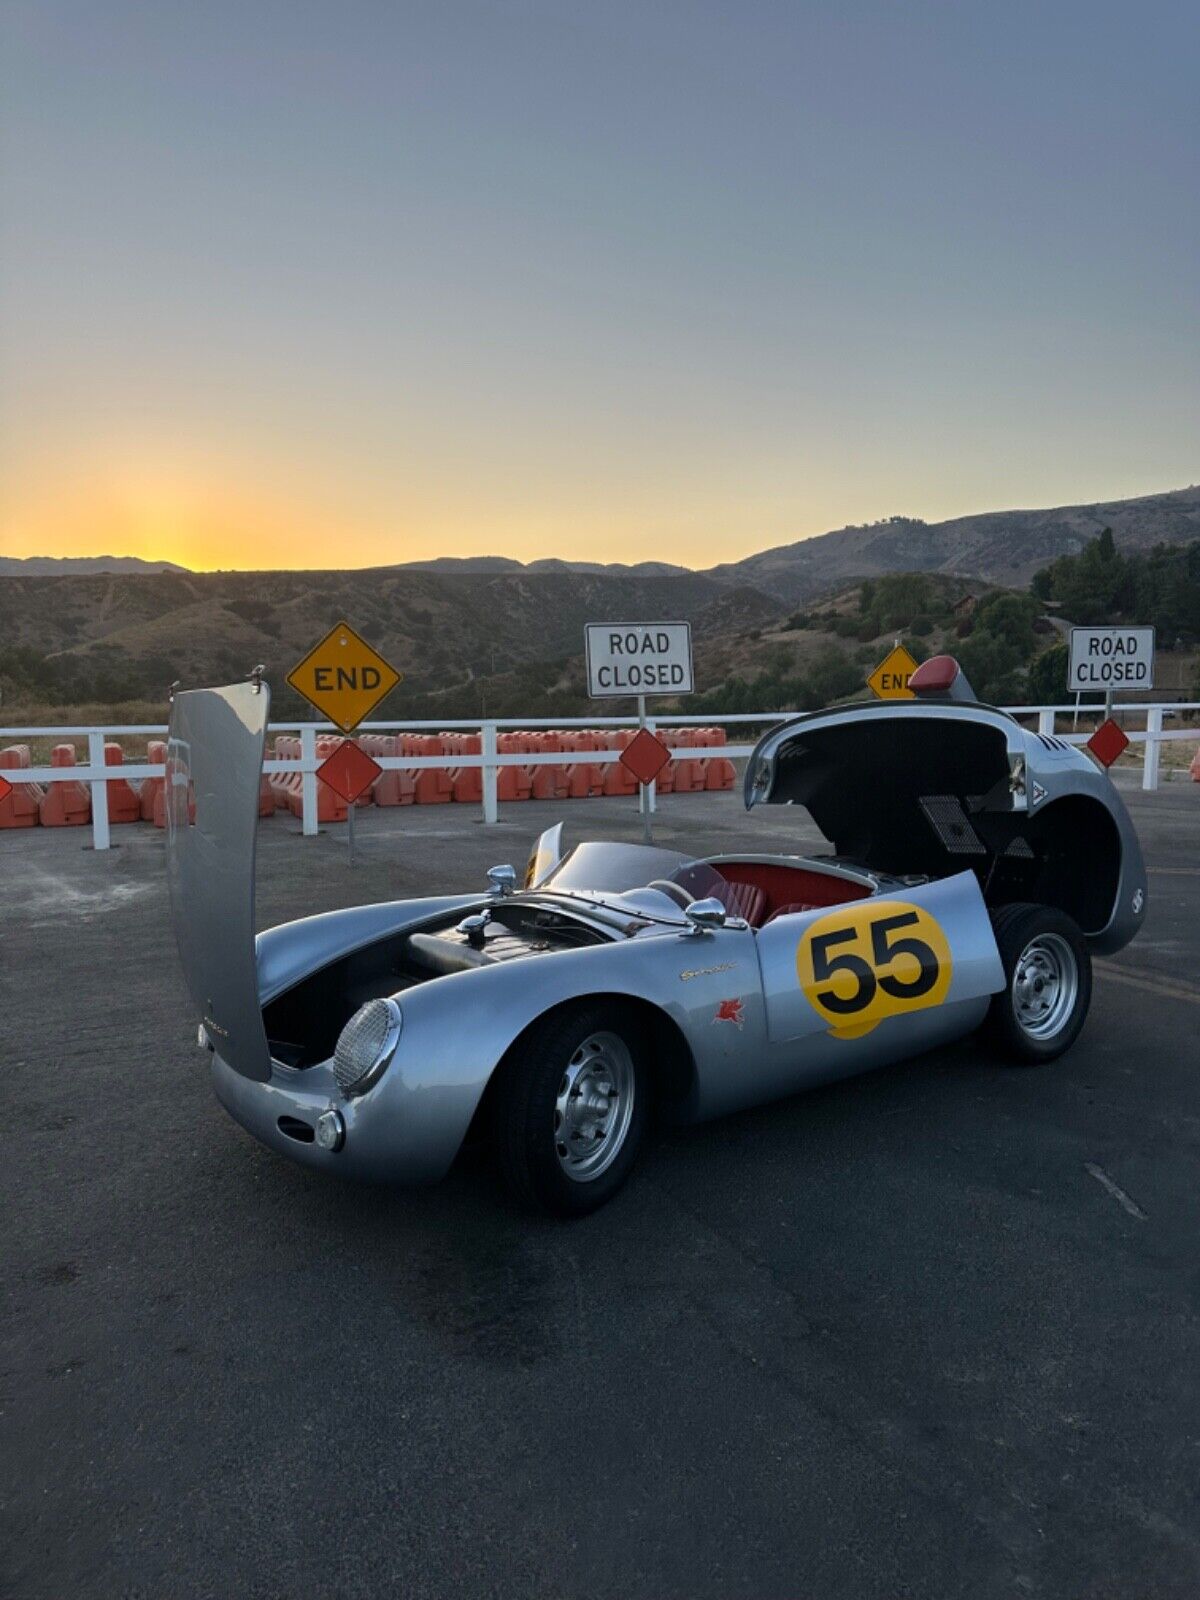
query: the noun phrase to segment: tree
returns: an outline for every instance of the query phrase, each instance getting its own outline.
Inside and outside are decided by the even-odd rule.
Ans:
[[[1037,656],[1029,668],[1027,691],[1031,704],[1062,704],[1068,697],[1067,679],[1069,653],[1066,643],[1058,642]]]

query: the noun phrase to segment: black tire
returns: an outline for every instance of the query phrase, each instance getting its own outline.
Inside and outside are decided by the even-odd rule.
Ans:
[[[551,1013],[528,1032],[501,1067],[493,1104],[495,1143],[502,1179],[520,1203],[563,1217],[580,1217],[603,1206],[624,1183],[635,1161],[647,1121],[648,1088],[643,1031],[629,1008],[586,1003]],[[597,1133],[605,1119],[597,1108],[609,1104],[607,1132]],[[614,1093],[606,1097],[602,1086],[611,1078]],[[570,1126],[565,1126],[559,1107],[565,1105]],[[589,1160],[601,1169],[588,1175]],[[621,1097],[628,1078],[627,1103]],[[614,1143],[604,1148],[604,1140],[612,1136]]]
[[[1075,1042],[1086,1020],[1092,992],[1091,956],[1078,924],[1066,914],[1053,908],[1032,904],[1012,904],[992,912],[992,927],[1005,973],[1005,988],[993,997],[984,1029],[1001,1057],[1011,1065],[1037,1065],[1057,1059]]]

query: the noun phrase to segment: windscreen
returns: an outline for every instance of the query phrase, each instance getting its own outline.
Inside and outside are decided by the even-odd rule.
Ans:
[[[607,842],[591,842],[575,846],[539,885],[541,891],[585,892],[621,894],[664,880],[680,885],[693,899],[707,897],[723,882],[713,868],[682,853],[644,845]]]

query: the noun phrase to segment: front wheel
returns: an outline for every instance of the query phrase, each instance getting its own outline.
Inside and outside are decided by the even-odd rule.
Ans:
[[[626,1009],[591,1005],[552,1015],[535,1024],[502,1067],[495,1100],[495,1134],[501,1172],[509,1188],[521,1201],[560,1216],[580,1216],[596,1209],[617,1193],[632,1168],[646,1123],[646,1089],[641,1032]]]
[[[992,915],[993,930],[1006,977],[1005,989],[993,997],[986,1026],[1003,1057],[1023,1065],[1046,1063],[1063,1054],[1076,1039],[1086,1019],[1092,991],[1092,971],[1089,951],[1078,924],[1063,912],[1039,905],[1019,904],[1002,907]]]

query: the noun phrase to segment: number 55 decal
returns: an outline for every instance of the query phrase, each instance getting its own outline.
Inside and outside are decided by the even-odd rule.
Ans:
[[[867,1034],[887,1017],[942,1004],[946,997],[953,971],[948,941],[937,920],[921,907],[895,900],[870,900],[835,911],[810,925],[797,950],[797,969],[801,989],[836,1038],[854,1038]]]

